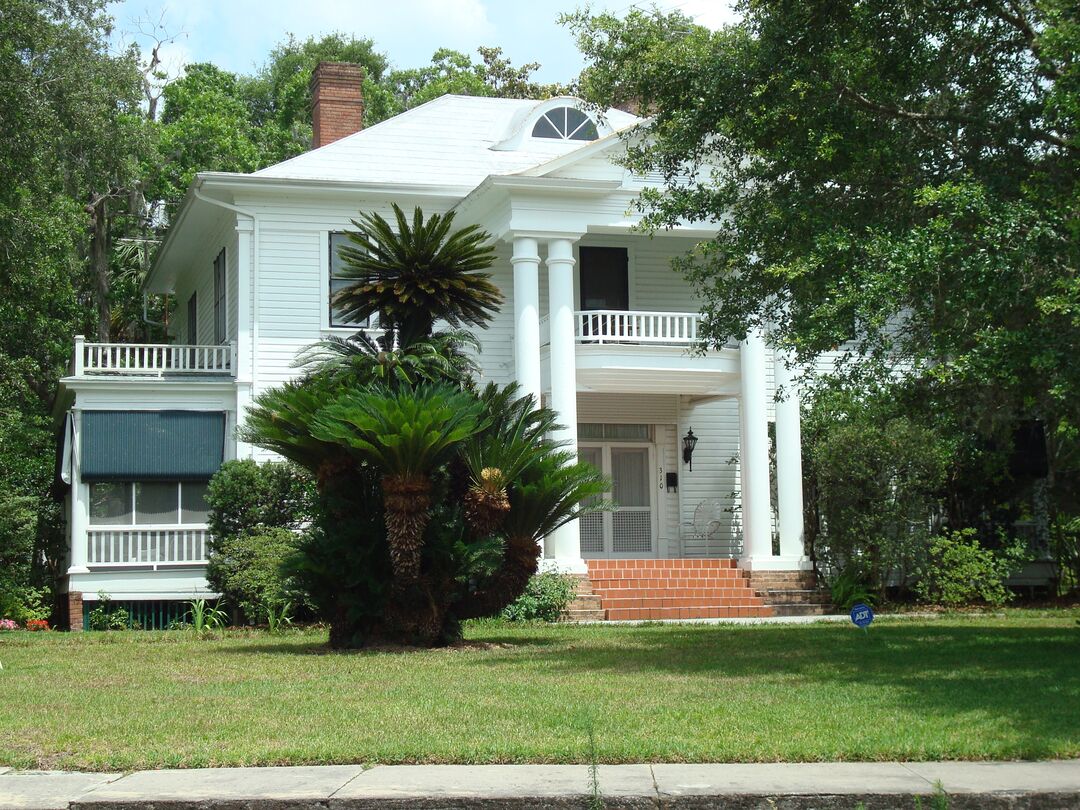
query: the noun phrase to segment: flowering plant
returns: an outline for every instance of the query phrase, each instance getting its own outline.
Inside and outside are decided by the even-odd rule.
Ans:
[[[18,629],[18,625],[13,619],[0,619],[0,631],[7,631],[14,630]]]
[[[26,622],[26,629],[32,631],[45,631],[49,630],[49,624],[47,620],[43,619],[32,619]]]

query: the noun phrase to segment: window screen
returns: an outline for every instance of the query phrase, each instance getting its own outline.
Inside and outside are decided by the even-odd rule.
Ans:
[[[175,524],[179,522],[178,505],[178,482],[138,482],[134,484],[135,490],[135,522],[142,525],[153,524]]]
[[[188,524],[197,524],[206,523],[208,519],[208,506],[206,500],[208,486],[207,482],[188,481],[181,484],[181,523]]]
[[[132,509],[131,484],[124,482],[98,482],[90,485],[90,524],[95,525],[130,525],[132,521]]]

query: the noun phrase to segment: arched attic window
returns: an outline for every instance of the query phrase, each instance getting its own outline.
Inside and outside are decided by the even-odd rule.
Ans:
[[[532,130],[532,137],[560,140],[590,141],[595,140],[599,137],[596,125],[585,113],[573,107],[563,106],[545,112],[537,121]]]

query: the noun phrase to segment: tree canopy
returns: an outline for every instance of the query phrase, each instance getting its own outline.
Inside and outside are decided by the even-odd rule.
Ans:
[[[713,222],[719,233],[679,263],[705,299],[706,337],[717,345],[758,325],[805,360],[843,345],[861,357],[860,372],[877,365],[888,378],[915,389],[911,407],[951,412],[982,435],[1010,429],[1021,418],[1041,418],[1049,427],[1053,469],[1059,475],[1076,468],[1075,441],[1080,420],[1080,367],[1073,358],[1080,341],[1080,206],[1080,11],[1067,0],[876,0],[855,4],[788,0],[740,3],[741,21],[720,31],[708,31],[681,15],[632,11],[624,18],[582,12],[566,18],[589,62],[581,80],[584,94],[601,107],[633,101],[650,120],[630,143],[628,162],[637,171],[662,171],[668,187],[643,198],[647,226],[663,228],[685,220]]]

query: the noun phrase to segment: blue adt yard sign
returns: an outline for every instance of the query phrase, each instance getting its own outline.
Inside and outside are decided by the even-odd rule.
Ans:
[[[873,610],[867,605],[863,603],[857,603],[852,608],[850,614],[851,621],[858,627],[865,630],[872,622],[874,618]]]

